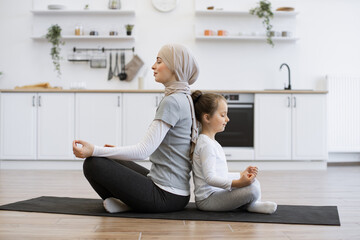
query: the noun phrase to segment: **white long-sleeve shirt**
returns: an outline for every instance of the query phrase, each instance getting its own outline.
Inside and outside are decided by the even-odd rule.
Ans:
[[[226,189],[230,191],[231,189],[232,180],[240,178],[240,173],[229,173],[225,155],[223,149],[219,143],[215,140],[211,139],[206,135],[200,134],[198,139],[196,145],[193,156],[193,178],[195,187],[194,191],[196,202],[205,199],[214,192],[221,190]]]
[[[165,137],[170,128],[170,125],[160,120],[154,120],[149,127],[148,130],[142,140],[138,143],[134,145],[117,147],[110,147],[94,146],[94,150],[92,156],[105,157],[112,158],[110,159],[126,160],[130,161],[135,160],[142,160],[148,158],[159,146]]]

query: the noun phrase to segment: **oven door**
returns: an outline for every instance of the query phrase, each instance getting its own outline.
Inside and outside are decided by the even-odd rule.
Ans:
[[[216,140],[224,147],[254,147],[254,104],[250,103],[238,103],[234,104],[230,103],[228,105],[228,116],[230,120],[227,125],[224,131],[216,134]]]

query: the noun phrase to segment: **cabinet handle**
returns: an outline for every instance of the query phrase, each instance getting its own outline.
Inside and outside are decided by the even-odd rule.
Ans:
[[[293,97],[293,102],[294,100],[293,107],[296,108],[296,97]]]
[[[119,108],[120,106],[120,96],[118,96],[118,99],[117,104]]]
[[[32,99],[32,106],[35,107],[35,96],[33,96]]]
[[[288,101],[288,103],[287,107],[290,108],[291,106],[291,98],[289,97],[287,97]]]
[[[155,98],[155,107],[158,107],[159,102],[157,101],[159,101],[159,97],[157,95]]]
[[[38,106],[41,107],[41,96],[39,96],[38,99]]]

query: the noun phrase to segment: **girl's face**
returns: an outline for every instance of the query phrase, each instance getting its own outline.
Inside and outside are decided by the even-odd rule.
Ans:
[[[215,133],[221,132],[225,130],[226,125],[230,120],[227,115],[228,109],[227,102],[222,99],[220,99],[218,103],[218,107],[214,114],[210,117],[211,116],[204,114],[205,120],[209,128],[210,129]]]
[[[166,65],[159,56],[152,67],[152,68],[154,72],[155,81],[163,84],[171,81],[175,81],[176,80],[175,75]]]

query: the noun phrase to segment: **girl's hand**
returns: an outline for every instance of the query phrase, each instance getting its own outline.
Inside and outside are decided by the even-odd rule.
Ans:
[[[115,145],[105,144],[104,147],[117,147]]]
[[[94,149],[94,145],[84,141],[80,140],[74,140],[73,143],[73,152],[76,157],[81,158],[86,158],[92,156]],[[83,146],[78,146],[78,144],[80,144]]]
[[[245,171],[246,172],[251,173],[249,174],[254,174],[256,177],[258,173],[258,168],[253,166],[250,166],[246,168]]]
[[[243,171],[241,174],[241,175],[240,179],[234,180],[232,182],[232,187],[241,188],[241,187],[245,187],[250,185],[255,181],[256,175],[248,172],[247,171]]]

